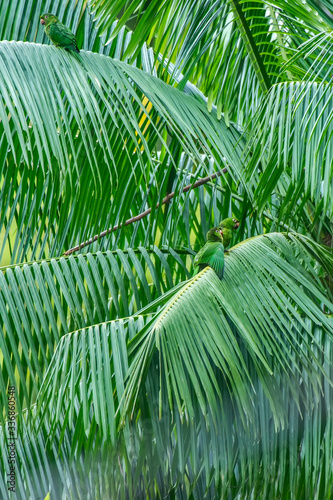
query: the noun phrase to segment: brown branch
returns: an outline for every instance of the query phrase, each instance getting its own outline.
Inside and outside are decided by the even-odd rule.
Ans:
[[[150,208],[145,211],[125,221],[125,223],[113,226],[113,227],[108,229],[78,245],[68,250],[64,254],[65,256],[69,255],[77,251],[103,237],[110,233],[115,231],[124,226],[126,226],[138,221],[150,214],[153,208]],[[196,188],[218,177],[227,172],[227,168],[225,168],[220,171],[199,180],[192,184],[185,186],[182,190],[183,193],[187,192],[192,189]],[[163,199],[161,203],[156,203],[156,209],[161,205],[168,203],[175,195],[177,193],[172,192]]]

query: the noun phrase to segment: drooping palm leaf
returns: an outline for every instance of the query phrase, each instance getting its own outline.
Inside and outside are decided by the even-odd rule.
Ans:
[[[135,35],[128,47],[128,53],[132,54],[138,51],[143,42],[153,40],[155,52],[175,65],[174,76],[186,67],[181,86],[189,80],[194,83],[207,95],[210,109],[213,102],[217,107],[219,117],[223,111],[226,118],[242,124],[254,113],[262,96],[260,85],[266,80],[265,88],[267,91],[271,84],[280,81],[279,69],[282,63],[287,62],[290,55],[308,35],[322,29],[326,26],[313,9],[299,0],[291,4],[287,2],[272,2],[268,4],[261,0],[251,1],[217,2],[213,0],[187,1],[177,2],[169,1],[157,6],[155,2],[150,3],[149,7],[143,2],[102,2],[98,0],[90,2],[99,27],[105,31],[117,17],[120,21],[117,30],[128,25],[134,28]],[[130,16],[134,16],[134,21],[129,21]],[[307,22],[307,31],[303,28]],[[152,22],[152,15],[156,22]]]
[[[319,425],[318,420],[324,417],[329,399],[321,400],[321,389],[328,396],[332,390],[330,382],[331,364],[332,321],[319,310],[321,302],[332,308],[313,261],[313,255],[332,272],[332,253],[308,239],[297,235],[270,234],[249,240],[234,247],[226,257],[226,273],[222,282],[208,269],[184,285],[179,285],[132,318],[108,323],[71,333],[62,338],[43,384],[39,402],[44,419],[52,414],[52,426],[48,433],[53,441],[59,431],[63,436],[69,422],[77,416],[73,401],[83,401],[80,411],[81,432],[91,433],[97,424],[100,432],[98,439],[115,439],[116,426],[120,416],[115,412],[119,404],[126,424],[118,439],[127,428],[126,406],[138,417],[145,405],[141,398],[154,401],[150,416],[155,415],[156,446],[161,447],[155,459],[157,469],[165,459],[166,428],[176,433],[177,468],[183,475],[187,469],[192,478],[192,486],[205,463],[205,474],[202,478],[205,485],[212,465],[217,474],[214,488],[218,488],[219,471],[234,477],[233,464],[239,463],[245,473],[236,482],[246,498],[246,476],[251,473],[258,482],[264,472],[266,491],[276,491],[286,488],[285,469],[289,460],[302,449],[308,457],[308,441],[301,442],[302,435],[311,440],[317,435],[324,448],[325,461],[331,457],[331,448],[327,445],[330,434],[330,417]],[[321,459],[312,458],[315,474],[304,473],[311,492],[320,481]],[[140,448],[149,471],[150,437]],[[209,463],[204,451],[208,445],[207,440],[215,445],[214,461]],[[237,460],[232,447],[227,447],[231,428],[237,437]],[[293,473],[290,480],[295,488],[299,484],[299,477]],[[176,428],[167,423],[170,408]],[[277,453],[279,457],[277,469],[271,467]],[[260,442],[253,459],[253,441]],[[126,366],[129,366],[130,379],[126,382]],[[141,313],[146,316],[146,324],[143,328]],[[271,418],[275,421],[275,430],[268,423]],[[108,376],[108,361],[114,377]],[[221,458],[226,452],[229,458],[225,463]],[[202,436],[202,453],[197,451]],[[231,403],[229,413],[225,410],[229,399]],[[318,425],[308,426],[314,417]],[[250,454],[253,461],[252,465],[247,461]],[[62,411],[68,416],[63,420]],[[159,312],[152,316],[159,306]]]
[[[228,337],[221,338],[221,324],[210,337],[204,327],[214,322],[204,314],[202,296],[196,302],[192,284],[179,293],[190,265],[190,246],[199,249],[209,227],[232,213],[242,221],[235,241],[277,228],[293,229],[331,243],[330,224],[322,197],[308,198],[320,188],[313,183],[305,192],[302,166],[300,181],[292,178],[291,161],[275,169],[279,150],[251,147],[251,185],[238,183],[242,167],[242,145],[233,153],[241,129],[253,130],[253,116],[262,99],[259,84],[227,2],[199,1],[153,3],[129,3],[119,24],[114,16],[122,17],[123,0],[103,2],[103,17],[97,30],[85,2],[13,1],[0,4],[0,31],[4,38],[46,42],[38,16],[51,9],[76,33],[82,52],[89,50],[125,60],[137,54],[136,66],[155,75],[153,80],[124,65],[106,64],[94,54],[83,54],[85,68],[71,65],[71,58],[49,46],[48,66],[56,54],[57,76],[50,86],[53,75],[38,52],[41,46],[9,52],[3,60],[3,101],[0,146],[0,215],[4,239],[15,262],[51,255],[58,257],[67,248],[152,206],[152,215],[95,243],[92,250],[121,248],[119,252],[56,260],[6,270],[2,280],[0,300],[3,322],[0,392],[6,406],[6,381],[14,379],[18,383],[17,498],[44,498],[49,491],[52,498],[191,498],[195,499],[236,498],[329,498],[332,491],[332,330],[327,312],[332,308],[332,252],[302,235],[266,235],[239,245],[225,258],[229,268],[223,300],[216,302],[214,275],[208,310],[229,318],[223,329],[232,341],[231,349],[222,349],[230,360],[230,370],[219,354]],[[315,16],[316,0],[238,2],[265,68],[274,84],[305,79],[307,83],[330,87],[331,57],[327,0],[320,3]],[[229,174],[195,191],[176,195],[172,203],[154,210],[166,192],[180,193],[184,185],[226,166]],[[6,428],[2,419],[0,497],[8,498],[5,470],[8,474]],[[21,408],[34,399],[57,347],[40,395],[40,412],[35,423]],[[127,367],[135,361],[139,380],[132,370],[133,391],[125,394]],[[222,112],[231,126],[226,136],[216,118]],[[258,196],[264,216],[259,218],[249,193]],[[290,138],[290,159],[297,155],[300,141]],[[158,51],[167,71],[156,62],[147,42]],[[174,85],[172,74],[180,85],[176,94],[155,77]],[[314,127],[306,139],[321,135],[323,144],[328,136]],[[261,153],[269,155],[270,163],[255,163]],[[316,112],[302,118],[301,127],[309,125]],[[37,72],[43,91],[32,91]],[[64,76],[64,68],[75,72],[74,83]],[[107,32],[99,39],[104,20],[110,23]],[[188,92],[204,106],[182,98]],[[176,374],[190,374],[182,386]],[[317,154],[315,176],[322,168]],[[214,113],[207,119],[206,101]],[[190,302],[196,308],[179,313]],[[160,22],[152,25],[152,11]],[[110,4],[114,15],[107,17]],[[121,415],[124,426],[117,428]],[[175,331],[181,323],[179,339]],[[39,158],[45,146],[49,151]],[[256,130],[261,131],[271,118]]]
[[[330,85],[313,83],[298,83],[294,82],[273,86],[257,117],[255,131],[252,138],[251,159],[247,168],[249,180],[260,164],[263,172],[258,184],[257,176],[254,177],[255,190],[254,196],[260,209],[264,207],[274,189],[287,199],[283,176],[289,173],[292,187],[295,191],[304,186],[293,203],[297,204],[303,195],[308,196],[316,205],[322,200],[324,211],[328,210],[328,214],[332,213],[332,171],[333,158],[331,145],[332,127],[332,90]]]
[[[234,247],[226,257],[225,276],[221,283],[212,270],[206,269],[182,286],[178,285],[170,299],[134,338],[128,345],[130,360],[130,377],[126,389],[125,410],[131,408],[141,389],[141,382],[157,362],[158,367],[160,392],[168,398],[171,411],[185,412],[190,420],[194,415],[192,391],[196,394],[202,413],[207,416],[208,408],[216,409],[220,397],[215,370],[222,374],[240,412],[251,418],[250,407],[254,397],[243,354],[246,349],[266,396],[270,400],[277,427],[283,416],[283,410],[280,406],[280,394],[275,390],[281,377],[289,386],[292,394],[304,404],[306,393],[298,389],[300,372],[307,369],[307,386],[318,392],[321,366],[314,354],[311,346],[315,340],[307,325],[306,318],[321,324],[330,336],[333,332],[331,323],[321,311],[320,304],[332,307],[311,260],[307,248],[297,236],[276,233],[251,239]],[[52,362],[41,393],[41,402],[52,415],[56,407],[56,401],[63,400],[64,388],[69,384],[75,364],[68,367],[63,355],[73,348],[73,335],[89,338],[90,332],[83,331],[68,335],[62,339]],[[92,378],[85,376],[85,382],[81,385],[73,384],[80,392],[85,390],[85,400],[95,392],[108,392]],[[119,324],[111,322],[101,327],[95,327],[94,335],[101,343],[111,338],[113,329]],[[96,348],[81,340],[74,359],[81,359],[81,352],[86,349],[91,359]],[[153,313],[159,303],[165,302],[164,296],[154,304],[149,305],[139,313]],[[323,252],[318,256],[331,268],[332,258]],[[122,397],[123,390],[117,390],[119,402]],[[120,335],[131,340],[125,332]],[[49,390],[53,396],[50,405]],[[156,362],[151,361],[158,352]],[[69,370],[67,375],[63,375],[63,370]],[[88,423],[88,412],[84,420]]]
[[[182,422],[176,411],[171,422],[165,405],[162,420],[158,416],[158,381],[156,377],[148,378],[146,388],[150,398],[140,400],[141,414],[136,416],[136,424],[119,433],[117,446],[110,445],[110,441],[103,441],[96,425],[92,425],[90,434],[82,437],[78,433],[82,425],[82,404],[76,404],[74,414],[75,432],[67,426],[62,435],[59,428],[53,430],[54,436],[52,444],[45,439],[53,425],[45,420],[36,422],[39,428],[32,428],[23,421],[16,443],[17,452],[17,498],[24,500],[28,494],[32,496],[45,495],[49,491],[60,498],[62,493],[68,498],[102,498],[107,494],[114,497],[121,493],[139,497],[149,491],[152,498],[158,498],[162,493],[166,496],[171,489],[179,493],[185,489],[197,499],[206,498],[212,500],[232,492],[231,498],[250,498],[254,488],[258,488],[258,498],[262,500],[280,495],[288,496],[291,489],[301,496],[305,486],[310,498],[328,497],[333,478],[330,464],[332,460],[332,418],[331,411],[332,389],[332,357],[331,340],[320,327],[316,327],[309,322],[308,326],[321,350],[315,352],[323,362],[324,371],[330,376],[322,379],[323,397],[317,398],[311,391],[307,392],[309,410],[303,408],[301,418],[297,404],[282,382],[281,387],[287,418],[286,426],[278,431],[271,426],[272,414],[271,406],[255,376],[255,368],[250,369],[256,391],[256,406],[253,410],[255,419],[244,428],[232,403],[225,392],[223,403],[218,414],[210,414],[208,427],[199,415],[191,422]],[[0,474],[0,491],[4,499],[9,498],[5,476]],[[0,459],[2,468],[7,467],[6,454],[2,453]],[[6,443],[1,429],[0,431],[1,449],[6,450]],[[300,387],[305,382],[300,374]],[[89,418],[94,419],[94,414],[91,410]],[[296,461],[297,467],[292,466]]]
[[[16,234],[25,248],[32,249],[37,227],[43,239],[38,241],[44,249],[47,244],[53,255],[60,254],[65,240],[53,241],[57,232],[67,238],[68,246],[79,237],[81,241],[105,228],[104,224],[119,223],[119,206],[122,206],[122,220],[128,218],[131,204],[141,183],[143,192],[147,182],[154,180],[153,187],[156,201],[161,194],[158,187],[167,179],[167,173],[158,169],[156,146],[158,140],[165,142],[162,133],[168,116],[168,131],[177,138],[179,145],[205,169],[201,154],[202,150],[212,153],[218,162],[224,161],[225,155],[235,167],[235,174],[240,173],[241,169],[236,143],[239,138],[238,132],[227,127],[208,114],[203,103],[168,86],[154,77],[125,64],[100,55],[82,52],[77,58],[57,48],[28,44],[2,42],[0,47],[3,76],[1,82],[2,102],[0,106],[3,156],[2,175],[7,183],[5,188],[8,198],[2,198],[11,211],[3,210],[1,222],[10,230],[14,219],[20,231]],[[91,211],[99,211],[103,222],[96,221],[88,226],[82,220],[91,219]],[[154,106],[151,110],[143,104],[144,94]],[[45,204],[43,214],[39,214],[39,208]],[[166,145],[166,152],[171,160],[172,156]],[[170,169],[173,165],[171,161],[165,165]],[[20,250],[16,241],[13,248]],[[89,205],[87,199],[93,199]]]
[[[321,322],[330,331],[329,323],[318,307],[321,302],[326,303],[325,291],[311,266],[306,273],[293,253],[293,245],[306,256],[306,251],[297,238],[291,237],[292,246],[281,233],[256,238],[237,245],[226,259],[226,274],[220,285],[213,272],[203,272],[198,280],[194,279],[172,298],[156,317],[150,328],[146,328],[137,337],[131,350],[138,350],[131,367],[131,375],[128,392],[128,402],[133,399],[138,390],[137,378],[144,373],[155,349],[159,350],[164,369],[161,376],[170,394],[174,394],[179,412],[183,401],[187,412],[192,414],[186,386],[178,385],[177,381],[191,380],[197,391],[198,401],[203,402],[202,394],[206,394],[210,405],[214,407],[215,399],[210,400],[208,395],[213,395],[210,379],[201,359],[203,373],[199,372],[200,361],[196,357],[196,352],[207,352],[208,359],[215,359],[214,352],[219,349],[223,358],[228,351],[224,344],[231,335],[220,314],[226,315],[238,331],[260,372],[267,374],[261,379],[266,390],[271,391],[264,381],[267,377],[270,369],[289,374],[292,385],[292,374],[299,361],[308,357],[312,334],[308,331],[302,315],[310,316],[313,321]],[[294,342],[290,334],[290,321],[297,332],[304,330],[304,351],[289,349]],[[229,357],[226,364],[229,368],[226,377],[232,387],[235,374],[232,361]],[[213,339],[218,344],[213,348],[208,339],[203,340],[211,331],[216,335],[219,330],[219,335]],[[173,380],[171,374],[184,363],[186,368]],[[269,364],[268,359],[273,351],[275,355],[274,369]],[[207,384],[201,393],[201,387],[204,380]],[[318,297],[319,303],[315,306],[314,297]],[[277,250],[283,254],[284,258],[278,257]],[[237,358],[236,351],[232,356],[233,362]],[[318,284],[313,288],[313,278]],[[203,301],[203,294],[207,294],[207,299]],[[172,348],[178,344],[180,350]],[[183,356],[191,362],[185,363]],[[201,409],[205,414],[205,403]],[[297,306],[303,313],[296,311]],[[224,367],[218,365],[223,372]],[[316,384],[315,378],[311,381]]]
[[[61,337],[71,331],[118,317],[129,316],[178,282],[189,276],[184,260],[175,251],[164,254],[157,249],[147,250],[143,248],[135,252],[130,249],[125,253],[121,251],[74,256],[18,266],[3,268],[0,274],[0,320],[1,327],[0,346],[2,354],[0,382],[2,405],[6,407],[6,387],[13,384],[16,388],[16,400],[17,408],[20,413],[34,401],[55,349]]]

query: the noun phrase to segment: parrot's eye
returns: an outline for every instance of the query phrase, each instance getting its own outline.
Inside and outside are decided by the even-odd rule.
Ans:
[[[44,16],[44,19],[47,19],[48,17],[49,16]]]
[[[233,219],[233,222],[237,222],[237,220],[235,219]]]

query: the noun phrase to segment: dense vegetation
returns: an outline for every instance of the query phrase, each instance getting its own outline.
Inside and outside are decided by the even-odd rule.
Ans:
[[[0,314],[0,376],[1,422],[0,497],[26,499],[139,499],[327,499],[333,496],[333,343],[333,256],[332,245],[333,183],[332,14],[329,1],[155,0],[37,1],[17,0],[0,3],[0,227],[1,231]],[[223,281],[208,267],[192,278],[194,254],[204,243],[208,229],[230,215],[241,221],[226,257]],[[50,45],[38,17],[50,10],[76,33],[80,55]],[[16,497],[9,492],[9,423],[12,419],[12,395],[15,399],[15,477]],[[74,253],[63,253],[110,228],[115,229]],[[151,208],[150,214],[125,226],[124,222]],[[209,176],[209,181],[187,190],[183,188]],[[167,203],[161,203],[168,193],[174,193]]]

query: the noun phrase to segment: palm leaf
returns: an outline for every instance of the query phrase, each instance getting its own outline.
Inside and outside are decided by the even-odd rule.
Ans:
[[[277,85],[272,88],[262,108],[261,114],[257,118],[263,124],[256,128],[251,140],[254,147],[250,146],[252,159],[247,168],[248,180],[260,165],[263,171],[259,183],[254,176],[255,191],[254,196],[261,210],[265,206],[273,190],[285,195],[283,179],[285,171],[290,174],[290,181],[294,190],[303,185],[303,189],[293,201],[294,205],[299,202],[301,196],[310,197],[316,205],[322,200],[324,209],[331,213],[333,194],[331,188],[333,158],[330,143],[332,132],[331,86],[313,83],[292,83]]]
[[[11,385],[17,386],[16,399],[17,408],[20,413],[34,401],[55,349],[61,337],[71,331],[118,317],[129,316],[189,275],[182,257],[168,252],[165,256],[156,249],[149,251],[143,249],[136,252],[130,250],[126,253],[121,251],[82,255],[75,257],[55,259],[13,267],[3,268],[1,273],[0,310],[2,333],[0,337],[0,346],[2,354],[0,383],[2,403],[5,408],[6,386]],[[170,265],[174,271],[171,275]]]
[[[203,397],[205,393],[211,407],[216,405],[216,394],[211,401],[208,395],[213,395],[214,377],[212,383],[204,357],[200,362],[195,352],[207,352],[207,357],[223,371],[226,367],[220,365],[215,356],[216,350],[229,368],[225,376],[232,388],[236,376],[241,375],[242,387],[247,379],[246,373],[240,368],[242,358],[231,341],[231,352],[224,343],[231,335],[221,313],[227,316],[239,333],[257,368],[265,390],[271,392],[265,381],[275,370],[286,374],[292,389],[298,393],[297,384],[293,387],[293,372],[301,358],[317,363],[310,351],[311,336],[301,315],[295,310],[296,306],[314,321],[325,323],[325,328],[331,329],[326,318],[315,303],[312,297],[318,297],[319,301],[325,303],[325,291],[311,268],[306,273],[293,254],[292,247],[281,233],[251,239],[235,247],[226,259],[225,277],[219,284],[214,272],[203,271],[172,298],[156,317],[150,327],[144,329],[130,345],[130,352],[138,350],[131,364],[131,374],[128,386],[128,404],[135,398],[138,390],[138,379],[146,372],[153,353],[156,348],[160,353],[160,365],[163,361],[162,379],[166,385],[169,395],[173,394],[180,412],[183,404],[191,416],[191,398],[184,380],[189,380],[197,390],[196,395],[202,405],[203,414],[207,412]],[[290,348],[296,340],[290,334],[290,321],[294,326],[295,332],[302,331],[303,342],[295,350]],[[170,374],[184,364],[186,368],[180,372],[174,380]],[[303,247],[296,238],[292,237],[292,244],[304,252]],[[268,361],[271,352],[275,352],[274,370]],[[209,332],[214,332],[216,345],[210,343]],[[313,288],[312,278],[316,278],[318,288]],[[277,255],[276,251],[284,253],[284,260]],[[308,378],[316,385],[316,376]],[[269,394],[270,400],[274,402],[274,394]],[[237,387],[232,389],[237,395]],[[291,307],[290,298],[295,305]],[[182,381],[180,386],[176,380]],[[172,345],[179,346],[176,350]]]
[[[95,342],[111,341],[114,329],[119,330],[118,340],[128,351],[125,357],[130,368],[123,407],[124,384],[117,388],[117,400],[124,415],[135,410],[135,402],[141,390],[143,379],[156,370],[154,364],[158,363],[160,397],[166,397],[172,412],[185,413],[190,420],[194,417],[193,390],[202,413],[207,418],[210,409],[215,413],[220,401],[220,375],[232,395],[241,415],[251,419],[251,407],[255,394],[244,358],[245,351],[264,392],[271,404],[276,426],[284,421],[281,393],[276,389],[282,379],[295,399],[305,405],[306,391],[299,391],[299,375],[305,369],[307,373],[306,387],[318,396],[321,376],[325,376],[312,348],[316,340],[308,326],[306,317],[321,325],[328,334],[332,334],[332,325],[319,307],[321,302],[331,309],[332,303],[327,300],[323,286],[312,265],[307,249],[297,235],[288,237],[277,233],[252,239],[235,246],[226,257],[226,272],[222,283],[208,267],[182,286],[168,292],[169,300],[142,330],[136,328],[137,333],[129,343],[131,337],[124,327],[127,323],[111,322],[88,331],[76,332],[63,338],[52,361],[40,394],[41,401],[50,414],[54,414],[58,401],[64,401],[64,395],[76,363],[67,366],[67,354],[73,347],[73,335],[88,339],[93,334],[94,344],[81,340],[73,359],[80,360],[85,349],[91,360],[96,354]],[[80,392],[82,400],[87,400],[99,391],[108,392],[87,372],[82,384],[71,384]],[[166,301],[164,296],[142,310],[140,314],[150,314]],[[332,260],[323,253],[319,256],[331,267]],[[108,346],[114,360],[114,347]],[[88,412],[84,421],[89,425]]]
[[[111,461],[110,470],[116,473],[119,461],[129,474],[137,478],[126,486],[136,491],[164,466],[182,475],[189,474],[192,486],[199,496],[211,480],[211,467],[216,471],[211,498],[224,491],[236,480],[236,491],[245,498],[248,494],[246,477],[250,474],[259,485],[265,476],[263,498],[286,488],[286,468],[290,459],[300,454],[303,480],[293,470],[287,485],[297,489],[304,480],[311,495],[320,483],[325,490],[332,478],[330,471],[322,480],[321,471],[323,460],[330,460],[332,451],[329,445],[330,417],[321,424],[331,392],[332,351],[330,347],[333,330],[331,320],[321,312],[320,305],[333,306],[327,299],[311,255],[332,270],[332,253],[300,235],[271,234],[249,240],[234,247],[226,257],[226,272],[222,283],[209,268],[185,284],[179,285],[129,319],[113,321],[74,332],[62,337],[43,383],[39,398],[40,410],[45,422],[53,418],[47,434],[55,446],[63,446],[69,423],[80,419],[71,453],[83,446],[85,435],[95,435],[95,443],[125,441],[131,423],[126,416],[127,408],[135,415],[136,429],[132,435],[131,448],[123,447],[117,461]],[[139,431],[141,419],[152,418],[156,450],[152,453],[150,442]],[[322,456],[311,455],[308,448],[314,438],[324,449]],[[126,425],[119,435],[116,430],[120,415],[115,412],[119,404]],[[135,448],[138,462],[127,462],[126,455]],[[172,474],[164,478],[171,488],[176,476]],[[213,463],[207,458],[206,450],[214,448]],[[139,473],[140,464],[142,459],[146,465],[145,473]],[[220,473],[229,478],[226,483],[219,483]],[[83,401],[79,408],[73,407],[73,401]],[[275,432],[269,425],[271,418],[275,423]],[[236,474],[237,467],[241,467],[241,476]],[[305,460],[311,460],[311,468],[306,465]],[[321,399],[322,390],[327,400]],[[163,481],[158,490],[163,490]]]
[[[79,433],[82,423],[82,404],[75,404],[75,430],[67,428],[61,433],[58,426],[52,445],[42,436],[48,436],[51,425],[45,420],[36,422],[37,428],[33,428],[24,422],[16,442],[17,456],[16,468],[17,488],[17,498],[44,495],[51,489],[52,494],[69,498],[103,498],[107,493],[111,498],[120,494],[138,497],[149,492],[153,499],[172,490],[176,493],[186,490],[196,498],[214,499],[232,491],[232,498],[250,498],[254,487],[259,489],[258,498],[262,500],[282,494],[288,495],[290,490],[302,493],[305,489],[311,498],[328,497],[333,478],[330,465],[332,458],[332,427],[330,405],[332,397],[332,358],[331,339],[320,327],[316,327],[309,322],[308,326],[319,348],[315,355],[323,360],[324,370],[329,376],[321,380],[324,397],[317,399],[311,391],[307,393],[309,410],[304,409],[300,418],[297,403],[281,381],[281,390],[288,419],[284,428],[275,432],[271,425],[271,406],[255,376],[256,402],[254,419],[244,428],[232,403],[224,392],[224,402],[218,414],[209,416],[209,427],[198,414],[193,422],[181,422],[177,411],[171,423],[167,408],[163,408],[163,419],[158,418],[158,384],[154,383],[155,378],[147,378],[146,389],[150,398],[140,400],[141,414],[136,417],[136,425],[129,426],[126,433],[118,433],[118,443],[116,447],[108,441],[102,442],[98,427],[91,425],[91,433],[82,438]],[[4,475],[0,474],[0,490],[4,499],[10,498]],[[6,453],[0,457],[2,470],[7,468]],[[1,447],[6,450],[5,436],[0,428]],[[251,377],[255,375],[255,366],[250,368]],[[297,460],[297,468],[289,466]],[[223,430],[227,419],[229,428]],[[300,385],[305,381],[301,375]],[[92,411],[89,418],[95,418]]]
[[[151,207],[151,215],[94,243],[91,250],[104,252],[6,267],[0,275],[1,368],[0,387],[2,407],[7,408],[7,385],[16,386],[17,422],[17,498],[46,498],[207,498],[329,498],[332,492],[332,320],[332,251],[313,240],[330,243],[330,140],[331,23],[326,0],[317,6],[315,0],[237,2],[238,22],[248,35],[243,41],[230,3],[209,0],[173,2],[91,2],[99,19],[94,23],[86,1],[55,2],[51,9],[75,32],[82,50],[78,59],[53,47],[38,45],[47,42],[38,16],[51,8],[49,0],[1,2],[0,38],[38,43],[0,42],[0,221],[4,245],[14,262],[60,255],[64,250]],[[226,259],[226,274],[221,283],[209,268],[190,281],[192,253],[203,245],[207,229],[232,214],[242,221],[233,242],[261,234],[232,248]],[[1,414],[0,497],[8,499],[8,431],[5,412]],[[182,187],[226,166],[228,174],[182,195]],[[245,180],[242,131],[252,133]],[[266,100],[258,83],[265,71],[273,87]],[[170,190],[177,193],[171,203],[154,208]],[[250,42],[254,54],[248,55],[246,41]]]
[[[22,260],[27,249],[37,251],[33,243],[37,227],[43,238],[39,242],[44,250],[47,244],[53,255],[61,252],[65,240],[55,241],[54,234],[72,236],[67,244],[69,248],[74,238],[84,239],[105,228],[104,223],[118,223],[119,205],[125,220],[138,187],[142,182],[142,191],[151,177],[156,179],[154,197],[159,196],[158,184],[166,177],[159,169],[157,176],[156,140],[160,140],[165,144],[162,133],[166,116],[169,122],[168,128],[178,139],[178,144],[204,168],[201,153],[202,149],[213,154],[217,162],[224,161],[225,154],[235,166],[235,173],[242,171],[236,146],[238,134],[209,115],[200,102],[179,92],[153,77],[120,62],[99,55],[83,52],[78,59],[57,48],[28,44],[1,42],[3,75],[1,89],[3,100],[0,106],[3,154],[2,175],[6,181],[4,188],[7,195],[3,200],[10,211],[2,210],[2,223],[9,229],[15,221],[19,231],[13,247]],[[83,223],[96,210],[100,212],[103,226],[97,223],[92,228]],[[144,92],[154,106],[150,112],[142,103]],[[148,126],[143,131],[140,124],[143,115]],[[39,207],[45,204],[44,213],[39,216]],[[166,147],[167,156],[172,159],[172,152]],[[93,199],[91,204],[84,203],[88,197]],[[110,197],[115,210],[110,212]],[[168,168],[173,167],[170,160]],[[31,168],[23,168],[29,164]]]

